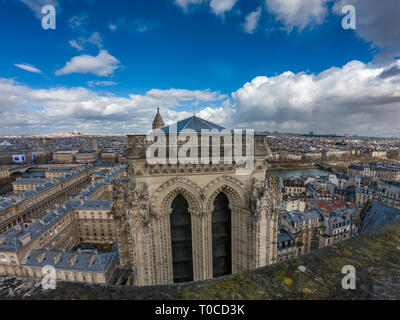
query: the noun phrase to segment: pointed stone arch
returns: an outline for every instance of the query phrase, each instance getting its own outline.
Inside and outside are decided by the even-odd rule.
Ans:
[[[198,250],[201,248],[204,235],[203,225],[200,223],[203,209],[202,201],[203,197],[202,189],[194,182],[188,179],[181,177],[175,177],[165,182],[154,192],[150,202],[152,210],[156,217],[155,228],[159,235],[159,241],[157,246],[159,249],[157,256],[160,265],[168,265],[165,269],[160,272],[164,275],[165,282],[169,283],[173,283],[173,266],[171,237],[170,222],[172,210],[172,203],[178,195],[182,195],[188,203],[188,209],[190,216],[191,222],[193,254],[193,274],[194,280],[200,280],[206,278],[203,276],[204,270],[204,250]]]
[[[226,195],[230,203],[230,207],[232,210],[235,206],[238,209],[246,207],[246,199],[245,195],[247,191],[246,186],[242,182],[235,178],[230,176],[224,176],[216,179],[212,181],[204,188],[205,200],[205,208],[204,208],[206,212],[212,212],[213,208],[213,203],[216,198],[221,192]]]
[[[249,257],[248,250],[248,231],[250,227],[251,220],[248,210],[246,210],[247,200],[247,187],[239,180],[231,176],[222,176],[210,182],[204,190],[205,198],[204,210],[210,216],[209,223],[209,229],[212,230],[212,214],[214,210],[214,201],[220,193],[224,193],[229,201],[229,208],[231,211],[231,247],[232,257],[231,261],[232,265],[231,269],[232,273],[235,273],[246,269],[248,264]],[[209,255],[211,256],[210,262],[211,266],[210,270],[213,270],[212,261],[212,244],[211,242]]]
[[[200,214],[202,211],[202,201],[203,197],[201,187],[192,181],[188,179],[180,177],[176,177],[169,180],[162,184],[156,191],[153,196],[151,201],[151,205],[153,210],[158,216],[171,213],[171,206],[174,199],[180,194],[185,197],[188,202],[189,206],[189,212],[192,214]]]

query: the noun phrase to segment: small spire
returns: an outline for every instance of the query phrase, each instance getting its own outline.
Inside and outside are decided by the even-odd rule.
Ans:
[[[160,108],[157,108],[157,113],[152,124],[152,128],[153,130],[158,129],[165,127],[165,125],[160,113]]]

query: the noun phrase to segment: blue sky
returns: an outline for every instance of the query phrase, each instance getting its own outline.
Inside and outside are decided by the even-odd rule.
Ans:
[[[121,133],[147,130],[158,106],[167,123],[190,115],[194,96],[198,114],[210,120],[233,127],[253,127],[257,129],[297,132],[350,133],[395,136],[400,134],[393,120],[397,115],[397,75],[387,78],[378,77],[383,72],[398,68],[398,62],[393,58],[400,55],[396,44],[398,34],[393,31],[393,37],[387,36],[388,21],[400,8],[389,8],[393,0],[384,0],[380,9],[359,0],[351,1],[357,10],[357,30],[344,30],[342,26],[341,1],[319,0],[267,0],[151,0],[147,1],[105,0],[0,0],[0,37],[1,41],[0,108],[4,122],[0,134],[46,133],[76,130],[92,133],[109,132]],[[56,9],[56,30],[42,30],[40,8],[46,4],[53,4]],[[352,81],[345,88],[355,91],[353,95],[343,91],[342,81]],[[391,112],[392,117],[374,116],[383,109]],[[346,119],[331,117],[346,112],[352,110]],[[390,103],[384,100],[388,94],[394,94]],[[334,92],[324,97],[329,88]],[[372,94],[369,87],[378,88]],[[376,101],[371,105],[371,93]],[[365,80],[366,74],[375,79]],[[383,33],[376,33],[377,26]]]

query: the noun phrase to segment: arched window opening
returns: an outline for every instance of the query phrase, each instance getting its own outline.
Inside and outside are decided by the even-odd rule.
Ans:
[[[232,273],[232,261],[231,238],[231,211],[229,208],[229,201],[227,197],[224,193],[220,193],[216,198],[214,202],[214,209],[212,215],[212,241],[213,263],[213,277],[217,277],[230,274]]]
[[[193,266],[192,243],[191,217],[188,209],[189,205],[185,198],[181,195],[178,195],[174,200],[172,204],[172,213],[170,217],[171,238],[173,269],[173,275],[174,283],[193,281]]]

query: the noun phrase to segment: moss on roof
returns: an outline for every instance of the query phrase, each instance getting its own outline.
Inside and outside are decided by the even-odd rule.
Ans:
[[[211,299],[400,299],[400,222],[360,236],[288,261],[251,271],[206,281],[175,285],[140,287],[93,286],[69,283],[59,283],[56,290],[43,292],[40,286],[33,291],[28,298],[37,299],[190,299],[194,300]],[[357,288],[353,290],[346,290],[342,289],[341,283],[344,276],[341,271],[344,265],[352,265],[356,268]],[[0,282],[0,298],[22,298],[24,291],[13,297],[2,293]],[[305,266],[305,272],[301,271],[298,266]]]

